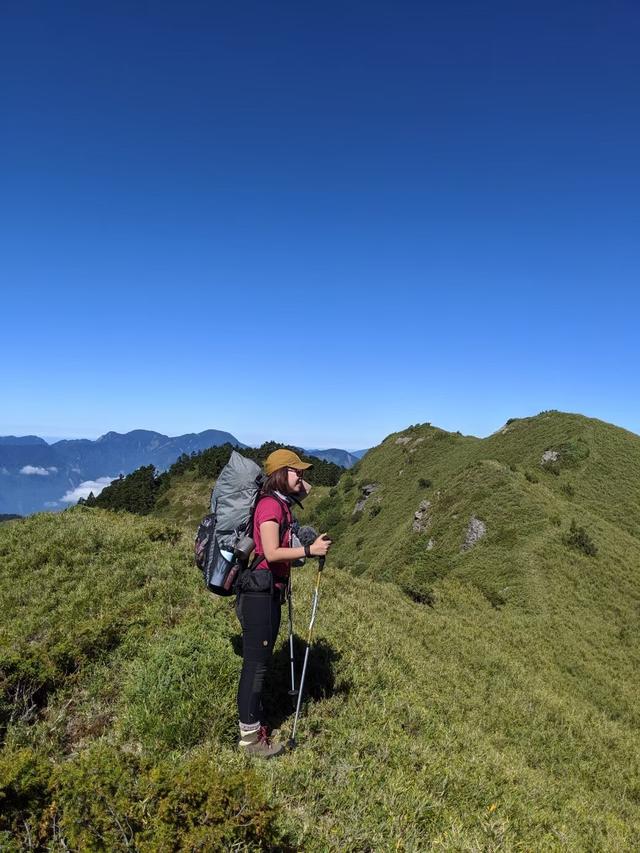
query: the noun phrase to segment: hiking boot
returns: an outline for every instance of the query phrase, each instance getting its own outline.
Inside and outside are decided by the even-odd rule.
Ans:
[[[241,725],[241,738],[239,742],[239,746],[246,754],[257,757],[267,759],[278,755],[283,752],[285,748],[283,744],[276,744],[272,742],[268,735],[268,731],[267,726],[261,726],[249,731]]]

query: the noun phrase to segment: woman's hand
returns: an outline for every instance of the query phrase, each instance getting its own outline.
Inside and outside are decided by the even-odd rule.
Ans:
[[[322,534],[310,545],[310,552],[312,556],[322,557],[326,555],[332,543],[332,542],[326,534]]]

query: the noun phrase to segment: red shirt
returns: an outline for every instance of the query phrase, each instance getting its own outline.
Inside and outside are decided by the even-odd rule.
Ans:
[[[292,520],[291,512],[288,506],[283,501],[271,496],[265,496],[259,499],[254,515],[253,532],[253,538],[256,544],[256,555],[264,555],[260,531],[260,524],[269,521],[274,521],[281,527],[286,527],[282,539],[279,543],[279,547],[290,547],[291,537],[290,525]],[[276,578],[287,579],[290,573],[291,561],[281,561],[269,563],[265,559],[256,566],[256,570],[270,569]]]

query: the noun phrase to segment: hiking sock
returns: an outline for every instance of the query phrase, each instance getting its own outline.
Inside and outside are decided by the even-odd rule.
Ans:
[[[240,737],[239,746],[248,746],[257,742],[261,727],[260,722],[245,724],[241,722],[239,723]]]

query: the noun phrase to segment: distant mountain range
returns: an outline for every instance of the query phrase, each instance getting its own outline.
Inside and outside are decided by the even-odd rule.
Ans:
[[[97,495],[105,485],[121,474],[128,474],[143,465],[153,464],[159,471],[165,470],[183,453],[189,454],[227,443],[239,448],[248,447],[228,432],[212,429],[201,432],[172,437],[150,430],[134,430],[124,434],[111,431],[94,440],[85,439],[61,440],[49,444],[40,436],[0,436],[0,514],[14,514],[26,515],[44,510],[59,511],[77,502],[80,497],[87,497],[91,490]],[[337,449],[307,451],[313,455],[347,468],[358,462],[358,454]]]
[[[334,448],[323,450],[304,448],[305,452],[312,456],[322,459],[326,461],[332,462],[345,468],[350,468],[358,462],[360,457],[367,452],[366,450],[360,451],[348,451]]]
[[[43,510],[61,510],[87,496],[92,489],[96,493],[121,473],[129,473],[142,465],[154,464],[158,470],[165,470],[182,454],[196,452],[228,442],[237,447],[246,447],[229,432],[214,430],[171,437],[150,430],[134,430],[124,434],[109,432],[95,439],[60,440],[50,445],[38,436],[0,436],[0,513],[16,513],[24,515]]]

